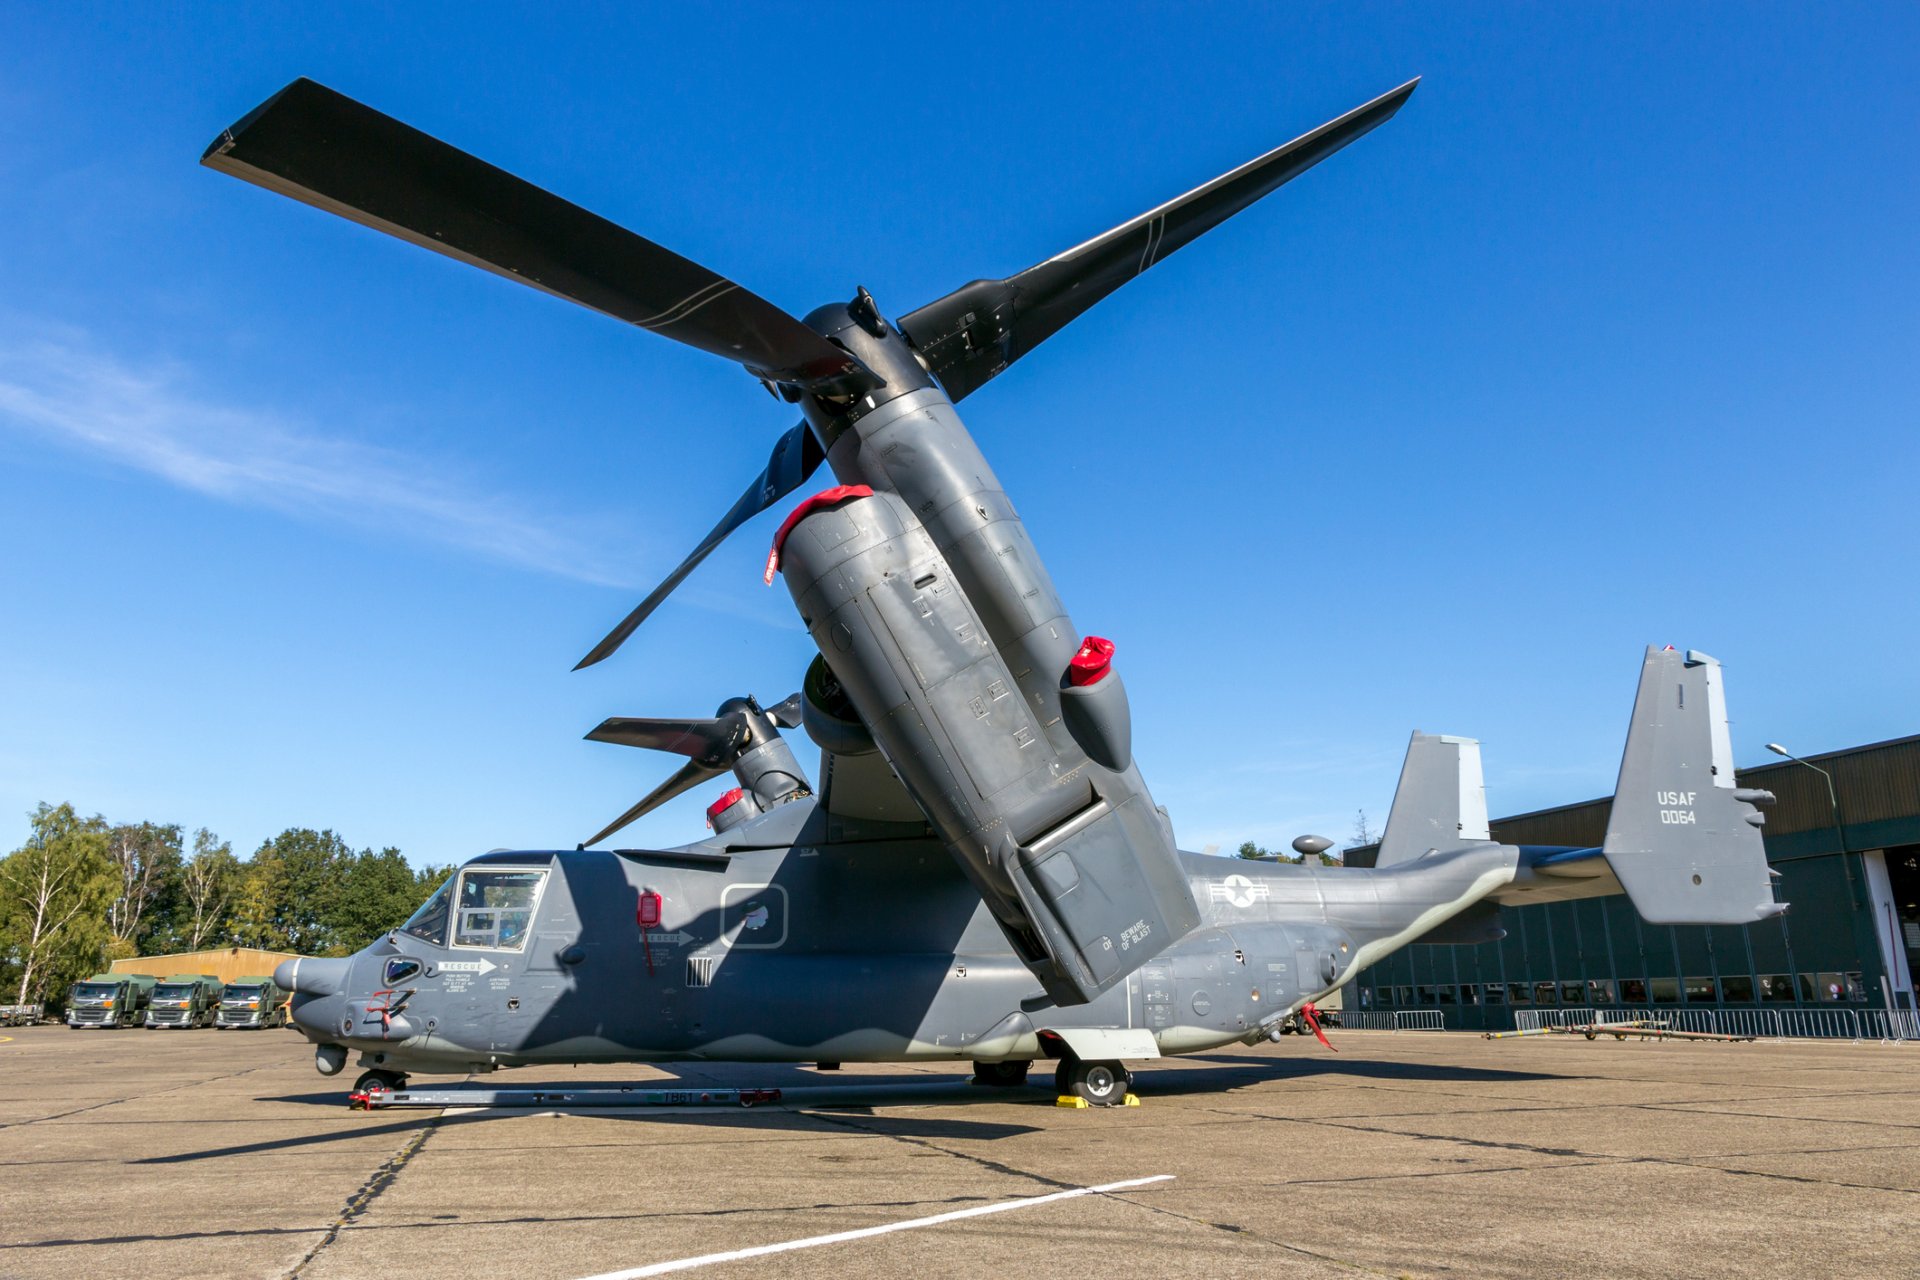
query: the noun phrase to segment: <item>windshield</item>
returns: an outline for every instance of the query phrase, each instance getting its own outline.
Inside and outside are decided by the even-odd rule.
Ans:
[[[539,870],[485,870],[465,870],[460,877],[458,920],[453,944],[457,946],[519,951],[525,946],[526,935],[546,872]]]
[[[111,984],[99,983],[81,983],[75,985],[72,991],[73,998],[80,999],[105,999],[114,997],[117,993],[117,987]]]
[[[172,999],[188,999],[194,994],[195,986],[183,984],[163,984],[155,988],[152,994],[152,998],[157,1000]]]
[[[230,986],[225,989],[225,999],[230,1002],[253,1000],[260,998],[263,989],[256,986]]]
[[[402,927],[403,932],[437,945],[444,945],[452,883],[450,878],[414,913]]]

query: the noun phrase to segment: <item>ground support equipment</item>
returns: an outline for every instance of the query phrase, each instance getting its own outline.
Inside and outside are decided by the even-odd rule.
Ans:
[[[374,1087],[349,1093],[349,1106],[354,1109],[477,1107],[500,1108],[605,1108],[698,1106],[735,1104],[745,1107],[781,1101],[781,1090],[744,1088],[674,1089],[625,1087],[590,1089],[500,1089],[478,1088],[428,1089],[390,1089]]]

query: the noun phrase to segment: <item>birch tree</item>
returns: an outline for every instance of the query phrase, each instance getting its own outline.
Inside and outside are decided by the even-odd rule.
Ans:
[[[119,877],[119,891],[107,914],[116,953],[134,955],[145,925],[150,926],[149,909],[179,872],[181,856],[181,832],[178,824],[161,825],[147,822],[114,826],[108,834],[108,851]]]
[[[118,890],[118,878],[108,850],[107,826],[101,818],[79,819],[68,803],[55,807],[42,803],[31,816],[32,830],[26,845],[0,861],[0,952],[19,968],[16,1003],[36,1002],[63,980],[72,981],[99,964],[111,937],[106,916]]]
[[[221,841],[204,827],[195,832],[193,853],[180,868],[180,888],[181,908],[176,928],[185,950],[196,951],[228,933],[243,877],[243,869],[227,842]]]

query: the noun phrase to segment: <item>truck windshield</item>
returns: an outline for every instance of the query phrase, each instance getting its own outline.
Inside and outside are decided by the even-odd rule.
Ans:
[[[71,994],[74,999],[106,999],[114,997],[117,993],[117,986],[113,984],[99,983],[81,983],[75,985]]]
[[[190,999],[195,991],[195,986],[183,984],[173,985],[163,984],[156,987],[152,993],[152,998],[157,1000],[176,999]]]
[[[449,879],[412,915],[402,927],[402,931],[438,946],[444,945],[448,918],[449,905],[453,881]]]
[[[259,999],[261,995],[261,988],[254,986],[228,986],[225,990],[224,997],[227,1002],[239,1002]]]

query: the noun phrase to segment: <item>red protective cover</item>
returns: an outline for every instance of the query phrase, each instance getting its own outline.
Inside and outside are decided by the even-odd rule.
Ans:
[[[764,575],[764,582],[770,586],[778,570],[780,558],[785,540],[798,523],[815,510],[852,498],[872,496],[873,490],[867,485],[840,485],[822,491],[804,500],[785,519],[774,536]]]
[[[1109,674],[1115,646],[1111,641],[1101,637],[1089,636],[1084,640],[1080,649],[1070,661],[1068,675],[1070,685],[1077,687],[1096,683]]]
[[[742,788],[736,787],[726,792],[707,808],[707,818],[710,826],[714,818],[742,799],[744,793]]]

